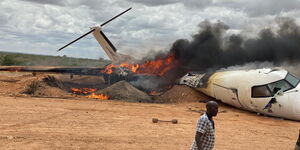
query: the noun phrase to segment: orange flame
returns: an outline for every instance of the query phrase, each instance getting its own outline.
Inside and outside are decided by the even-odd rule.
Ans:
[[[102,72],[107,74],[111,74],[115,68],[120,67],[126,68],[132,72],[136,73],[137,74],[144,74],[157,75],[162,76],[171,69],[176,66],[177,62],[175,60],[175,54],[170,54],[168,57],[164,58],[159,58],[155,60],[149,61],[147,61],[142,64],[133,64],[123,63],[119,65],[109,64]]]
[[[95,89],[91,88],[80,88],[82,89],[76,88],[71,88],[70,91],[71,89],[72,93],[77,94],[82,94],[86,95],[91,93],[97,91],[96,87]]]
[[[118,67],[117,66],[113,64],[111,64],[107,66],[104,71],[101,72],[108,74],[112,74],[114,68]]]
[[[22,68],[20,67],[11,67],[7,68],[7,71],[12,72],[17,72],[21,71]]]
[[[157,95],[159,93],[155,91],[150,91],[149,95]]]
[[[104,100],[108,100],[109,98],[110,97],[103,94],[98,94],[92,93],[92,94],[85,97],[89,98],[98,99]]]

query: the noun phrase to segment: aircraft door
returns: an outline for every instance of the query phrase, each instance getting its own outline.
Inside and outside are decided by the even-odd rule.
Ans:
[[[238,95],[238,90],[235,88],[228,88],[220,85],[214,84],[214,94],[216,99],[220,100],[225,103],[232,105],[239,108],[242,108],[242,106],[239,100]]]

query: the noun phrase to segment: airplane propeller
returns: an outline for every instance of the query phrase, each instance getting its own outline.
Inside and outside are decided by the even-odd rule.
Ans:
[[[74,40],[64,46],[57,50],[57,51],[61,51],[61,50],[75,42],[91,33],[96,29],[94,29],[90,30],[90,31],[86,33]],[[133,9],[131,7],[121,13],[112,18],[100,25],[100,27],[101,27],[113,20],[125,13],[131,9]]]

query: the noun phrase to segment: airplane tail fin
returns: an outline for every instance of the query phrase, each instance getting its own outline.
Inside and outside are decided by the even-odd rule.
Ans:
[[[94,27],[88,32],[74,40],[69,43],[65,45],[56,51],[60,51],[66,47],[74,43],[75,42],[91,33],[93,33],[94,36],[105,52],[111,60],[113,64],[117,64],[123,62],[131,62],[135,60],[135,59],[128,55],[117,53],[117,49],[114,46],[106,36],[101,30],[101,27],[118,17],[123,14],[130,10],[132,8],[128,8],[128,9],[119,14],[102,24],[98,27]]]
[[[102,31],[100,27],[95,27],[91,29],[94,29],[93,34],[95,38],[103,49],[112,62],[114,64],[118,64],[122,62],[130,62],[134,61],[134,57],[133,59],[131,56],[119,53],[118,53],[116,48],[115,47]]]

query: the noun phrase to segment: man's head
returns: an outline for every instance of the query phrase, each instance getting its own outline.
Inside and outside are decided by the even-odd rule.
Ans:
[[[216,116],[218,112],[218,103],[214,101],[209,101],[208,103],[207,101],[206,108],[206,112],[209,116],[213,117],[211,116]]]

